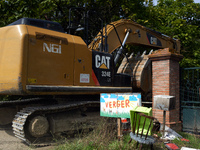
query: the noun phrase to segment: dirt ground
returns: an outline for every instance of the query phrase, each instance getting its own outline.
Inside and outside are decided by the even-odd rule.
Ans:
[[[39,147],[38,148],[32,147],[27,145],[19,139],[15,137],[13,133],[12,134],[12,130],[10,126],[9,128],[0,129],[0,150],[50,150],[55,148],[53,146]]]

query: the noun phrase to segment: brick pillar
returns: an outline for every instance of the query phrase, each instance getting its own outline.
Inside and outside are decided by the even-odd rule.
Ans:
[[[174,110],[166,111],[166,125],[176,131],[180,131],[181,130],[180,111],[180,102],[179,89],[180,85],[179,80],[179,62],[183,57],[183,56],[179,54],[171,53],[169,47],[165,49],[159,50],[149,56],[149,57],[152,62],[152,102],[154,101],[153,98],[157,95],[164,95],[175,96],[176,105]],[[163,110],[153,109],[153,116],[158,119],[160,123],[163,123]]]

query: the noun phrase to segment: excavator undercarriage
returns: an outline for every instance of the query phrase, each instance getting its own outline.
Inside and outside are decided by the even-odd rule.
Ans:
[[[30,107],[26,107],[16,114],[14,120],[12,121],[12,125],[15,136],[21,139],[27,143],[27,144],[31,144],[33,143],[42,145],[41,144],[41,140],[42,142],[44,137],[53,140],[52,138],[60,135],[67,132],[71,132],[81,130],[93,128],[95,124],[98,120],[98,111],[94,111],[95,109],[99,108],[99,102],[95,101],[83,101],[77,102],[76,100],[76,103],[66,104],[50,106]],[[84,111],[84,109],[88,109],[91,111],[93,107],[93,112]]]
[[[55,139],[60,139],[64,134],[64,137],[70,136],[78,132],[88,132],[94,129],[95,126],[97,126],[100,119],[100,115],[99,110],[100,104],[98,100],[100,95],[86,96],[80,95],[78,96],[69,96],[68,99],[62,97],[64,96],[53,98],[49,97],[45,97],[20,100],[10,101],[5,101],[0,103],[1,118],[0,119],[0,125],[2,128],[12,123],[12,127],[14,135],[29,145],[41,146],[50,145],[55,143]]]

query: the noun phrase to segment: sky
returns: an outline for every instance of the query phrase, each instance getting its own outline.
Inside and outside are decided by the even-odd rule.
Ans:
[[[157,0],[153,0],[154,5],[158,4],[157,3]],[[194,0],[195,3],[200,3],[200,0]]]

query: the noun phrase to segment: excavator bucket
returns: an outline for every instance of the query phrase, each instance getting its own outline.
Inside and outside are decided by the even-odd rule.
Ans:
[[[144,96],[142,97],[146,100],[144,101],[149,101],[151,96],[150,95],[150,94],[152,90],[152,79],[151,66],[151,62],[148,56],[151,52],[149,54],[145,54],[145,52],[141,55],[132,56],[134,55],[132,54],[128,57],[125,56],[120,65],[118,69],[117,73],[123,73],[128,74],[132,76],[132,84],[134,90],[137,91],[142,91],[142,92]],[[147,96],[148,95],[150,96]]]

